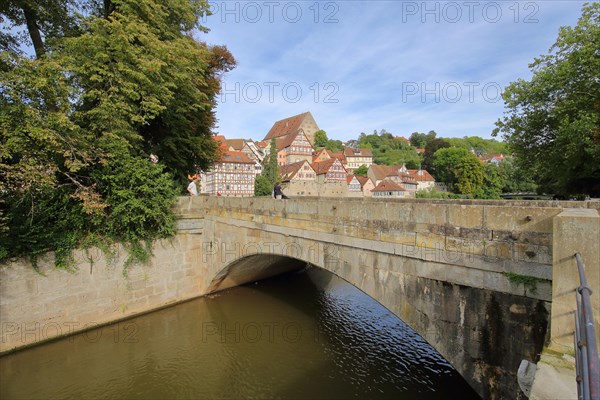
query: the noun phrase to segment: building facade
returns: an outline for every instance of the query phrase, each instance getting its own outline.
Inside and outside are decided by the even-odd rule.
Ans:
[[[223,152],[221,160],[217,163],[208,171],[201,174],[201,193],[212,195],[240,197],[247,197],[254,196],[254,184],[256,176],[260,171],[256,169],[256,163],[245,154],[241,152],[227,150]]]
[[[343,153],[346,161],[346,165],[345,166],[349,173],[351,173],[358,168],[364,164],[368,169],[373,163],[372,150],[367,148],[345,148]]]

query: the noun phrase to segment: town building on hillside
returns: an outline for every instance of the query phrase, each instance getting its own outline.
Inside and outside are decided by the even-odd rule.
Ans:
[[[314,135],[320,129],[310,112],[306,112],[304,113],[277,121],[272,127],[263,140],[268,142],[273,138],[278,138],[295,132],[302,128],[306,136],[312,145],[314,144]]]
[[[229,150],[226,139],[222,136],[215,136],[213,139],[219,142],[222,150],[222,156],[219,162],[215,163],[213,167],[209,170],[201,173],[201,193],[212,195],[232,196],[243,197],[254,195],[254,186],[255,178],[260,172],[255,161],[242,152]]]
[[[289,196],[318,196],[320,192],[320,185],[317,184],[316,179],[316,174],[311,165],[308,161],[304,160],[294,163],[285,165],[280,167],[280,173],[282,177],[282,185],[284,188],[284,192]]]
[[[263,161],[265,155],[262,148],[258,147],[256,143],[251,140],[239,139],[225,139],[228,150],[233,151],[239,151],[244,153],[254,160],[259,164]]]
[[[397,176],[400,174],[407,174],[408,172],[404,164],[394,165],[386,165],[372,164],[368,170],[368,177],[377,185],[383,180],[388,177]]]
[[[312,162],[318,162],[325,161],[331,158],[330,151],[325,149],[326,148],[321,148],[323,149],[318,150],[314,153],[313,154]]]
[[[277,163],[281,166],[294,163],[305,160],[312,163],[312,155],[314,150],[310,142],[302,129],[299,129],[294,132],[287,135],[276,138],[277,158]]]
[[[417,191],[422,190],[433,190],[435,186],[435,178],[426,170],[418,169],[420,170],[408,170],[408,174],[410,174],[417,182]]]
[[[404,164],[387,166],[385,165],[380,165],[372,164],[369,168],[368,173],[368,177],[375,183],[376,187],[384,180],[389,180],[401,186],[406,192],[402,197],[410,196],[415,197],[418,185],[417,180],[409,174]]]
[[[346,162],[345,166],[348,172],[351,173],[358,168],[363,165],[368,167],[373,164],[373,159],[372,150],[368,148],[350,148],[346,147],[343,152]]]
[[[356,176],[354,175],[347,175],[348,195],[350,197],[363,197],[362,186],[360,182]]]
[[[507,157],[502,154],[492,154],[480,160],[485,163],[490,163],[495,165],[497,166]]]
[[[346,182],[347,173],[345,169],[338,158],[332,158],[321,162],[315,162],[311,164],[312,167],[316,174],[317,180],[318,183],[335,182]]]
[[[343,151],[335,152],[329,151],[328,149],[328,154],[329,154],[331,158],[335,158],[339,160],[342,165],[343,165],[345,169],[346,167],[347,162]]]
[[[372,195],[372,191],[375,187],[375,186],[372,180],[368,177],[356,176],[356,179],[360,182],[363,195],[363,196],[367,197],[371,197]]]
[[[355,139],[351,139],[346,142],[343,143],[344,147],[353,148],[357,148],[359,144],[359,141]]]
[[[380,182],[373,190],[372,188],[372,193],[374,198],[401,198],[408,197],[406,189],[401,185],[389,179],[385,179]]]
[[[316,181],[316,174],[310,163],[306,160],[302,160],[295,163],[285,165],[280,167],[280,174],[282,178],[282,182],[310,181]]]

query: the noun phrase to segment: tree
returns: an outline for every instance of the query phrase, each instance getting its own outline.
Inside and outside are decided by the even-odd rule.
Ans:
[[[480,189],[476,190],[474,194],[476,198],[487,199],[499,199],[504,185],[504,180],[499,171],[499,167],[493,164],[489,163],[487,164],[483,164],[483,184]]]
[[[459,160],[455,167],[453,172],[456,178],[456,182],[455,186],[459,193],[474,196],[478,192],[482,190],[484,183],[484,168],[481,162],[476,157],[469,153],[461,158]]]
[[[423,148],[426,146],[427,142],[426,138],[426,134],[417,132],[414,132],[410,135],[409,140],[411,144],[411,145],[417,148]]]
[[[421,160],[414,148],[403,140],[396,138],[391,134],[382,130],[383,134],[379,135],[375,133],[371,135],[361,134],[359,138],[359,147],[364,148],[371,148],[373,151],[374,162],[379,164],[394,165],[405,163],[411,163],[411,165],[420,165]]]
[[[13,32],[18,32],[20,26],[25,26],[28,33],[4,34],[0,37],[0,49],[7,51],[18,51],[19,46],[24,44],[33,46],[37,58],[42,57],[46,52],[46,42],[70,34],[74,34],[77,28],[74,15],[76,4],[75,0],[5,0],[0,5],[0,14],[12,23],[10,27]]]
[[[368,174],[368,167],[365,165],[361,165],[361,166],[354,170],[354,175],[359,176],[366,177]]]
[[[31,60],[12,48],[21,44],[18,37],[0,38],[9,50],[0,53],[0,214],[0,255],[8,257],[34,254],[51,249],[58,251],[57,263],[65,260],[69,250],[91,238],[121,241],[135,250],[129,254],[140,256],[140,243],[173,234],[171,205],[175,199],[172,173],[181,176],[210,163],[219,156],[211,131],[215,123],[214,108],[219,91],[221,74],[233,67],[235,62],[225,47],[211,46],[193,40],[190,34],[194,28],[203,29],[198,22],[208,10],[208,2],[193,0],[153,0],[87,1],[81,7],[87,11],[75,18],[71,0],[10,0],[0,6],[1,15],[15,24],[26,22],[33,42],[37,41],[34,30],[40,30],[43,41],[36,44],[37,59]],[[151,151],[157,153],[161,162],[156,166],[147,159]],[[55,23],[57,18],[65,18],[64,26]],[[28,26],[30,16],[34,26]]]
[[[433,169],[436,173],[435,177],[437,181],[446,183],[452,189],[458,180],[457,168],[460,163],[464,161],[464,159],[470,156],[474,157],[477,162],[479,162],[476,157],[463,148],[441,148],[435,152],[433,165]]]
[[[275,138],[272,138],[270,144],[270,152],[263,160],[263,164],[262,173],[255,178],[255,196],[271,196],[274,186],[277,181],[280,181],[279,168],[277,161],[277,151]]]
[[[425,148],[422,164],[424,169],[431,173],[437,180],[442,180],[437,174],[434,164],[434,158],[435,154],[439,149],[446,148],[450,147],[450,144],[445,140],[440,138],[438,139],[434,139],[429,142]]]
[[[502,192],[507,193],[520,193],[535,192],[537,191],[537,187],[530,174],[519,165],[513,157],[508,157],[501,161],[498,167],[498,171],[502,182]]]
[[[575,27],[562,27],[555,43],[551,48],[548,55],[542,55],[530,65],[533,75],[530,81],[520,79],[510,84],[503,94],[506,110],[504,117],[497,121],[495,133],[503,135],[518,161],[533,177],[543,191],[561,194],[586,193],[600,197],[600,79],[600,58],[597,53],[600,46],[600,3],[583,5],[582,15]]]
[[[345,148],[344,147],[343,143],[339,140],[328,140],[325,146],[326,149],[333,152],[337,152],[341,151]]]
[[[411,145],[417,148],[425,148],[429,142],[436,138],[437,133],[433,130],[426,134],[425,133],[413,132],[409,138]]]
[[[319,130],[315,132],[314,137],[314,147],[317,148],[322,148],[326,147],[327,144],[329,139],[328,138],[326,132],[323,130]]]

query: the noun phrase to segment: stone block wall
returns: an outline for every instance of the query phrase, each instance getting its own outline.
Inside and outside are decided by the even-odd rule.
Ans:
[[[123,247],[116,250],[117,257],[109,263],[100,249],[94,248],[87,251],[75,251],[76,268],[72,271],[54,269],[53,254],[48,254],[40,260],[38,273],[25,259],[0,266],[0,353],[116,321],[199,296],[205,293],[203,277],[207,274],[206,267],[201,262],[201,249],[195,235],[180,234],[170,240],[157,241],[153,248],[154,256],[148,264],[130,266],[125,276],[123,266],[126,255]]]

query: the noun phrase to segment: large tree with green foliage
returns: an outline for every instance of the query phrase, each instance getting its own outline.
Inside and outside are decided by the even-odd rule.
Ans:
[[[446,148],[450,147],[450,145],[446,140],[439,138],[432,140],[428,142],[424,152],[422,163],[422,168],[426,170],[432,174],[438,181],[442,181],[442,175],[438,176],[435,165],[434,164],[435,154],[439,149]]]
[[[172,235],[174,221],[170,207],[177,192],[173,177],[181,178],[198,167],[206,167],[220,155],[210,133],[215,121],[213,110],[220,87],[220,75],[234,66],[234,60],[225,48],[208,46],[192,39],[190,32],[196,28],[203,30],[198,21],[208,10],[208,2],[196,0],[108,0],[77,3],[83,13],[75,17],[70,0],[33,2],[26,0],[12,0],[0,6],[2,17],[16,24],[26,23],[37,57],[32,60],[15,49],[22,41],[20,37],[2,38],[3,51],[0,60],[0,200],[4,226],[0,230],[0,256],[32,255],[53,249],[60,255],[89,239],[129,242],[133,254],[141,255],[139,242]],[[151,152],[159,156],[159,164],[150,163],[148,156]],[[64,18],[64,26],[56,25],[59,18]]]
[[[456,179],[455,186],[456,190],[461,194],[466,194],[471,196],[475,196],[475,194],[483,188],[484,182],[484,169],[482,164],[477,157],[470,154],[467,155],[460,158],[454,168],[453,173]]]
[[[557,40],[548,54],[537,57],[530,66],[533,73],[531,80],[520,79],[510,84],[503,93],[506,109],[505,116],[497,122],[496,134],[502,134],[509,144],[519,163],[530,172],[542,190],[561,194],[586,193],[596,196],[600,195],[600,3],[584,4],[582,15],[575,27],[561,27]]]
[[[433,167],[435,174],[436,181],[443,182],[447,184],[451,188],[453,188],[457,181],[456,169],[462,159],[466,157],[470,154],[466,149],[460,148],[441,148],[435,152]]]

